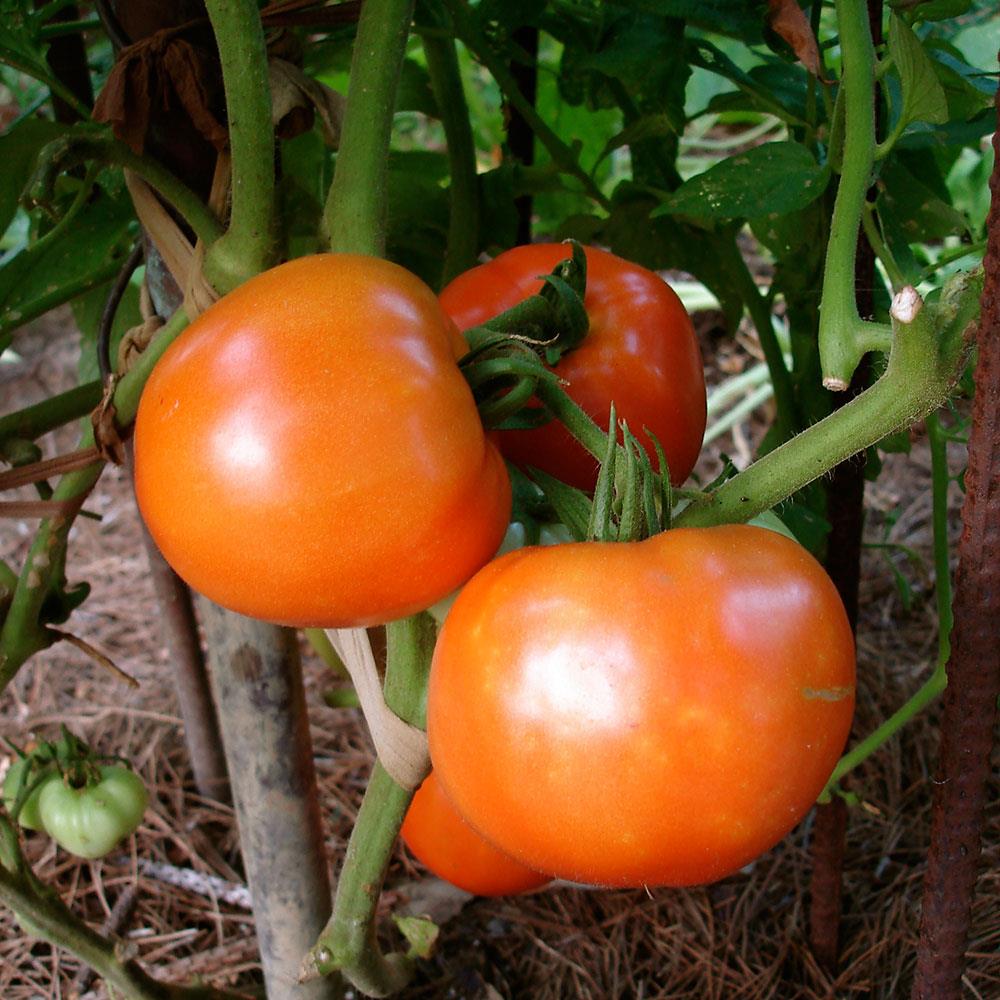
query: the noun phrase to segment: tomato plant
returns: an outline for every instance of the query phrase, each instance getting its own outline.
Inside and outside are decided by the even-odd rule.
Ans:
[[[482,835],[525,864],[564,878],[610,886],[683,885],[712,881],[732,872],[775,844],[805,815],[834,767],[848,734],[854,705],[854,654],[851,630],[838,595],[822,568],[801,546],[776,532],[750,525],[674,530],[638,543],[583,543],[518,550],[488,565],[464,588],[444,625],[433,659],[428,701],[428,734],[435,773],[460,813]]]
[[[101,766],[99,780],[79,787],[58,778],[46,782],[41,790],[38,807],[41,823],[48,834],[65,850],[80,857],[92,859],[103,857],[139,826],[148,801],[148,793],[140,777],[127,767],[114,765]]]
[[[555,366],[569,395],[606,431],[611,401],[655,461],[656,457],[647,429],[662,443],[674,484],[684,482],[696,462],[706,425],[706,393],[700,353],[690,318],[674,291],[655,273],[600,249],[587,248],[587,282],[584,303],[591,325],[582,343],[565,354]],[[443,307],[463,331],[479,324],[540,290],[542,277],[569,254],[565,244],[537,244],[514,248],[454,279],[439,295]],[[503,431],[500,436],[502,453],[517,465],[534,466],[580,488],[593,489],[597,475],[597,462],[554,420],[536,429]]]
[[[430,289],[401,267],[372,257],[330,254],[301,258],[261,274],[219,301],[178,337],[158,363],[143,393],[135,425],[136,493],[145,521],[168,561],[190,585],[223,606],[257,618],[293,625],[339,627],[380,623],[422,610],[461,584],[494,554],[507,526],[511,491],[501,456],[485,436],[470,392],[454,360],[464,349],[454,326],[442,313]]]
[[[517,894],[541,886],[551,878],[525,866],[499,850],[479,835],[462,819],[444,793],[432,771],[415,793],[401,830],[401,837],[414,856],[437,876],[470,893],[483,896],[497,896]]]

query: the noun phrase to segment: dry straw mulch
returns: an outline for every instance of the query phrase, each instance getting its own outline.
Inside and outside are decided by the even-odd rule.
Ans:
[[[846,865],[842,968],[833,982],[818,969],[807,948],[809,820],[750,869],[713,886],[698,889],[613,892],[560,888],[517,899],[472,901],[445,924],[436,958],[425,963],[406,997],[511,998],[549,1000],[671,997],[700,1000],[906,997],[913,968],[936,745],[935,713],[920,718],[855,774],[850,784],[863,803],[851,811]],[[90,579],[94,592],[69,625],[142,682],[139,691],[130,691],[65,643],[34,658],[0,702],[0,733],[18,742],[55,734],[63,721],[99,748],[129,757],[152,791],[152,806],[128,848],[100,862],[77,862],[37,834],[26,839],[26,851],[41,877],[55,884],[72,909],[96,926],[105,925],[116,906],[128,911],[118,930],[127,947],[159,978],[178,982],[200,977],[218,986],[260,987],[253,920],[248,908],[232,811],[194,792],[129,485],[120,470],[108,470],[86,507],[102,518],[78,522],[71,544],[71,579]],[[856,734],[866,733],[919,686],[935,655],[936,624],[927,571],[890,552],[914,586],[914,606],[904,609],[883,550],[871,550],[864,559]],[[304,668],[330,865],[337,866],[372,762],[368,737],[353,711],[327,709],[320,696],[329,679],[320,664],[307,656]],[[102,983],[85,981],[75,958],[23,936],[9,912],[0,911],[0,999],[106,997]],[[930,540],[927,456],[919,441],[910,459],[897,458],[876,486],[870,486],[868,538],[881,542],[885,514],[899,515],[889,537],[916,550],[929,566]],[[984,864],[975,909],[966,995],[984,1000],[1000,996],[1000,811],[994,798],[987,822]],[[64,386],[76,356],[69,327],[35,327],[18,345],[24,361],[0,370],[3,412]],[[30,536],[30,526],[0,521],[0,558],[18,562]],[[399,899],[423,873],[400,852],[389,874],[387,900]],[[727,448],[738,453],[757,428],[745,426]],[[66,431],[48,450],[72,448],[75,435]]]

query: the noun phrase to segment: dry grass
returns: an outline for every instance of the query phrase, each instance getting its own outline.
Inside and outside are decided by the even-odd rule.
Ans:
[[[934,712],[929,712],[859,770],[850,783],[864,805],[851,811],[845,886],[842,970],[834,982],[818,969],[806,945],[809,821],[747,871],[710,887],[687,891],[611,892],[563,888],[512,900],[475,900],[445,926],[436,958],[424,964],[407,997],[499,997],[543,1000],[668,997],[701,1000],[767,1000],[906,996],[912,976],[936,743]],[[55,733],[62,721],[98,747],[130,757],[152,791],[152,806],[127,851],[100,862],[75,862],[38,834],[27,838],[26,852],[42,878],[55,884],[74,911],[99,927],[123,894],[135,894],[131,910],[120,931],[129,949],[161,979],[180,981],[201,975],[214,984],[251,988],[260,981],[252,917],[241,892],[242,872],[231,810],[194,793],[128,485],[119,470],[110,470],[87,505],[103,520],[78,522],[71,546],[72,577],[90,579],[95,590],[69,624],[142,682],[131,692],[66,644],[35,657],[0,701],[0,733],[18,742]],[[901,564],[914,582],[915,604],[904,610],[883,553],[865,554],[859,646],[860,691],[855,733],[866,733],[917,687],[934,660],[936,626],[927,575]],[[327,679],[319,663],[305,659],[306,684],[330,864],[338,864],[371,760],[368,739],[353,712],[326,708],[319,695]],[[0,996],[5,1000],[75,996],[80,969],[74,958],[23,936],[7,911],[0,913]],[[870,495],[869,538],[882,539],[881,514],[900,514],[891,534],[929,559],[930,540],[927,457],[919,442],[911,459],[896,459]],[[1000,810],[990,807],[984,867],[976,904],[966,989],[968,998],[1000,997]],[[68,329],[37,330],[19,344],[25,362],[0,372],[4,411],[60,387],[75,353]],[[20,560],[29,536],[28,526],[0,521],[0,558]],[[222,881],[186,889],[164,881],[164,872],[180,869]],[[390,871],[389,888],[421,875],[401,854]],[[48,448],[73,448],[71,432]],[[88,996],[106,996],[99,982]]]

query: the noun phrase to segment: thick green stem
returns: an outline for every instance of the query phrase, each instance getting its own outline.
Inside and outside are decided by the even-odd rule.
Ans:
[[[0,417],[0,446],[9,439],[33,440],[50,431],[87,414],[99,403],[102,393],[102,386],[100,380],[94,380],[15,412]]]
[[[385,247],[387,220],[388,151],[398,82],[415,0],[367,0],[362,8],[353,54],[347,101],[334,177],[324,211],[325,228],[333,251],[382,255]]]
[[[263,29],[255,0],[207,0],[206,5],[217,42],[226,98],[232,165],[232,205],[228,230],[205,255],[204,275],[220,293],[225,293],[275,262],[275,186],[274,145],[268,63]]]
[[[782,350],[773,327],[771,312],[735,242],[732,247],[733,265],[732,271],[738,281],[739,291],[756,329],[765,358],[773,387],[777,410],[775,423],[781,440],[787,440],[797,429],[798,423],[796,402],[790,374],[786,366]]]
[[[460,73],[454,39],[423,35],[422,41],[432,88],[445,130],[450,172],[450,207],[448,235],[442,282],[446,283],[475,264],[478,247],[479,213],[479,197],[474,139]]]
[[[940,313],[934,306],[924,306],[909,323],[896,322],[893,347],[887,369],[878,382],[855,399],[762,458],[703,500],[694,502],[674,519],[675,526],[706,526],[723,523],[742,522],[771,507],[832,469],[835,465],[937,408],[946,398],[958,376],[965,352],[964,333],[979,308],[974,294],[981,285],[981,274],[961,279],[959,293],[943,301]]]
[[[393,847],[413,792],[398,786],[377,761],[350,839],[335,898],[333,915],[309,956],[309,973],[325,975],[337,970],[367,996],[385,997],[404,988],[412,975],[412,961],[400,952],[383,955],[377,943],[376,906]],[[387,625],[387,663],[384,689],[387,705],[406,722],[423,728],[426,717],[426,687],[435,638],[435,624],[428,614],[422,614]]]
[[[55,895],[40,894],[35,880],[26,872],[15,873],[0,864],[0,900],[14,911],[20,921],[31,929],[32,933],[54,946],[67,949],[88,965],[121,995],[136,1000],[213,1000],[236,999],[238,995],[202,987],[181,987],[158,982],[150,977],[133,961],[120,961],[117,955],[115,943],[102,937],[73,915]]]
[[[449,0],[449,7],[453,16],[457,35],[495,79],[506,101],[516,109],[546,149],[554,162],[561,170],[577,179],[587,194],[606,210],[610,210],[611,203],[594,180],[580,164],[577,154],[560,139],[521,92],[505,60],[492,49],[488,41],[475,26],[468,14],[464,0]]]
[[[886,345],[886,327],[861,319],[858,314],[854,290],[854,265],[859,228],[875,157],[875,108],[874,103],[875,57],[866,8],[862,0],[837,0],[836,5],[843,58],[842,87],[845,122],[842,169],[832,218],[824,272],[819,331],[819,345],[824,385],[833,390],[845,390],[861,358],[870,350],[883,350]]]
[[[218,220],[198,195],[159,162],[149,157],[137,155],[126,145],[113,137],[107,129],[90,125],[80,125],[72,132],[55,140],[43,149],[39,159],[41,165],[29,190],[34,198],[46,197],[53,185],[58,172],[77,163],[93,160],[129,169],[145,180],[177,211],[199,239],[207,246],[222,236],[223,229]]]
[[[103,472],[104,462],[97,460],[84,468],[67,474],[61,479],[52,496],[55,501],[77,501],[77,506],[64,514],[41,522],[27,557],[0,633],[0,693],[4,690],[24,662],[32,655],[50,644],[53,639],[40,619],[43,602],[56,582],[63,566],[68,535],[78,509]],[[117,386],[114,401],[118,425],[125,426],[134,419],[142,389],[154,365],[169,344],[187,324],[187,316],[179,309],[157,335],[135,365]],[[93,433],[89,428],[81,442],[81,448],[93,445]]]
[[[937,413],[931,413],[926,420],[931,455],[932,477],[932,514],[935,575],[935,595],[938,614],[938,654],[934,670],[917,691],[886,720],[841,758],[829,779],[820,797],[820,801],[828,801],[844,777],[872,755],[943,692],[947,685],[946,667],[950,656],[950,635],[952,623],[952,592],[947,529],[947,495],[949,479],[947,464],[947,439]]]

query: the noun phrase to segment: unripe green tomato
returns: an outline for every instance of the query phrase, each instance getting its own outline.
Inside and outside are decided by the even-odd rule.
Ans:
[[[3,783],[3,804],[5,809],[11,811],[23,784],[33,782],[37,776],[30,767],[32,760],[26,757],[17,759],[9,769]],[[53,777],[58,779],[58,775],[53,775],[34,790],[24,803],[18,815],[18,822],[21,827],[28,830],[39,831],[44,829],[39,813],[39,801],[42,789]]]
[[[93,859],[105,856],[124,838],[134,832],[142,819],[148,800],[148,793],[140,777],[128,768],[120,766],[104,766],[100,768],[101,780],[95,785],[75,788],[61,780],[46,783],[42,789],[39,804],[40,818],[45,830],[65,850],[80,857]]]

